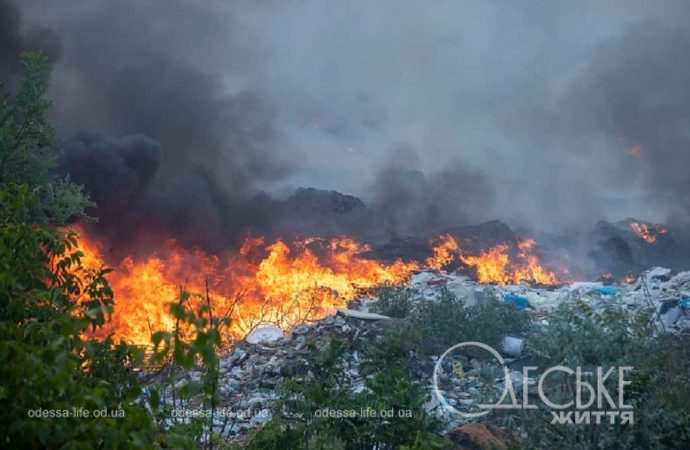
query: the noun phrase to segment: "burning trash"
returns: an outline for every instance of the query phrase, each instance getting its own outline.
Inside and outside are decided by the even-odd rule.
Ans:
[[[237,253],[211,255],[199,249],[185,249],[172,240],[167,241],[165,248],[153,255],[142,258],[128,256],[115,263],[109,278],[117,299],[111,322],[93,334],[101,338],[111,333],[117,338],[141,345],[150,344],[152,330],[171,330],[176,323],[167,306],[176,299],[181,290],[208,296],[215,314],[229,317],[231,324],[226,332],[233,339],[241,338],[258,324],[270,323],[287,330],[301,322],[320,319],[333,313],[366,290],[383,285],[398,285],[407,281],[412,274],[423,269],[440,269],[455,263],[465,266],[481,283],[518,284],[522,282],[550,285],[558,283],[555,273],[543,267],[534,251],[535,241],[520,240],[514,253],[503,243],[476,256],[466,255],[452,235],[443,235],[430,242],[432,255],[423,261],[404,261],[400,259],[387,263],[364,257],[371,247],[346,237],[327,239],[312,237],[291,242],[279,240],[269,243],[262,238],[247,238]],[[108,262],[98,244],[82,230],[80,241],[86,264],[93,268],[107,266]]]
[[[260,238],[248,238],[236,254],[210,255],[198,249],[188,250],[169,240],[162,252],[143,258],[127,257],[116,263],[110,281],[117,298],[112,318],[108,326],[96,332],[96,336],[105,336],[111,333],[117,338],[141,345],[150,344],[152,330],[172,330],[176,321],[169,312],[168,305],[175,301],[182,289],[195,293],[208,293],[215,314],[226,315],[230,320],[229,335],[234,339],[241,338],[258,324],[271,323],[286,329],[303,322],[323,318],[346,304],[363,290],[384,284],[400,284],[421,266],[414,262],[408,263],[398,260],[388,265],[358,256],[369,248],[349,238],[338,238],[327,240],[312,238],[287,243],[281,240],[269,244]],[[97,243],[82,232],[80,241],[86,264],[94,268],[108,265]]]
[[[668,230],[659,225],[650,225],[642,223],[632,222],[630,224],[630,228],[637,237],[651,245],[651,244],[655,244],[659,236],[663,235],[668,233]]]

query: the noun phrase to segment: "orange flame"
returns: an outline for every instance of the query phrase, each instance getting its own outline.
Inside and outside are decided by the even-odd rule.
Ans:
[[[557,278],[554,273],[546,269],[541,265],[538,257],[534,252],[535,241],[531,240],[523,240],[518,243],[518,251],[515,257],[511,257],[508,244],[499,244],[483,252],[477,256],[468,256],[460,255],[461,261],[470,266],[475,268],[478,280],[483,283],[512,284],[527,282],[552,285],[557,283]]]
[[[112,333],[115,339],[148,346],[153,333],[160,330],[173,330],[177,324],[167,305],[178,300],[182,289],[196,295],[190,301],[198,303],[204,301],[207,288],[214,316],[228,317],[231,324],[227,332],[230,339],[241,338],[258,325],[271,322],[286,330],[303,321],[317,320],[333,313],[336,308],[345,306],[363,291],[386,283],[397,284],[405,282],[416,271],[426,268],[440,270],[456,259],[476,268],[479,282],[507,284],[524,281],[551,284],[557,283],[555,275],[542,267],[533,251],[534,241],[526,240],[519,243],[516,256],[511,258],[508,245],[501,244],[476,256],[463,256],[457,241],[451,235],[443,235],[432,241],[433,255],[422,263],[397,260],[389,264],[362,257],[371,248],[348,237],[325,239],[313,237],[288,243],[282,240],[268,243],[262,238],[247,238],[236,253],[210,255],[199,249],[186,249],[170,239],[156,254],[140,258],[129,256],[113,264],[114,271],[107,275],[115,296],[115,310],[107,325],[93,333],[93,337],[102,338]],[[84,255],[82,262],[86,267],[97,268],[106,265],[104,251],[83,230],[79,230],[80,247]]]
[[[627,284],[634,284],[637,279],[637,277],[636,276],[632,274],[629,274],[625,276],[622,281]]]
[[[246,239],[236,255],[211,256],[200,250],[188,250],[169,240],[159,254],[140,259],[126,257],[114,266],[114,270],[108,277],[115,296],[115,308],[110,322],[103,328],[95,332],[94,336],[101,338],[112,332],[117,340],[123,339],[135,344],[148,345],[153,331],[175,329],[175,320],[169,312],[168,304],[177,300],[181,289],[204,295],[207,282],[213,311],[216,316],[228,316],[231,320],[229,334],[235,338],[243,336],[254,327],[262,323],[273,323],[285,329],[301,322],[318,319],[333,313],[335,308],[344,306],[362,290],[386,283],[397,284],[406,280],[420,266],[398,260],[389,265],[357,256],[370,248],[348,238],[326,240],[311,238],[289,244],[279,240],[267,246],[262,238]],[[80,238],[84,266],[94,268],[104,265],[103,253],[97,244],[82,232]],[[322,248],[327,256],[318,257],[316,252]]]
[[[435,240],[436,244],[433,247],[433,256],[426,259],[426,266],[432,269],[439,270],[451,263],[454,259],[459,250],[459,246],[456,240],[450,234],[445,234]]]
[[[652,226],[642,223],[630,222],[630,227],[636,236],[650,244],[656,243],[658,236],[665,234],[669,231],[668,230],[658,225],[656,226],[652,225]]]

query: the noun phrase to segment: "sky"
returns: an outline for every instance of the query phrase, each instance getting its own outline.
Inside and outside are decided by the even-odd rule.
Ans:
[[[252,204],[257,191],[283,197],[299,186],[333,189],[359,196],[404,234],[495,219],[546,231],[569,231],[589,227],[599,220],[631,218],[684,225],[690,221],[690,67],[690,3],[686,1],[596,0],[569,1],[439,0],[433,2],[404,0],[231,0],[127,0],[21,1],[0,0],[0,74],[10,77],[17,72],[14,55],[25,48],[42,48],[53,60],[53,115],[65,155],[64,167],[93,192],[106,218],[128,214],[133,221],[145,213],[161,222],[210,227],[219,235],[271,217]]]

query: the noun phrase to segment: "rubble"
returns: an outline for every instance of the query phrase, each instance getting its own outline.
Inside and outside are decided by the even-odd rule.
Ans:
[[[248,343],[253,344],[267,343],[274,342],[284,337],[283,329],[273,325],[265,325],[267,326],[262,326],[255,329],[247,335],[245,339]]]
[[[503,295],[503,299],[504,303],[515,306],[516,309],[521,310],[526,309],[529,305],[529,301],[527,297],[518,295],[511,293],[507,293]]]
[[[319,321],[299,325],[286,332],[273,325],[264,325],[257,328],[220,359],[220,379],[221,407],[238,411],[230,420],[226,421],[215,430],[227,437],[242,435],[270,420],[270,406],[277,397],[276,388],[286,379],[305,376],[309,371],[307,341],[323,346],[332,336],[353,341],[366,336],[379,336],[387,326],[392,326],[397,322],[387,316],[367,311],[374,298],[363,297],[346,308],[337,309],[336,314]],[[632,284],[605,285],[601,282],[580,282],[556,287],[520,285],[484,285],[458,274],[430,271],[414,274],[408,285],[418,302],[435,301],[446,288],[469,305],[480,303],[492,296],[542,319],[564,302],[583,301],[596,308],[600,305],[616,303],[630,309],[651,307],[656,309],[658,319],[666,333],[687,333],[690,329],[690,271],[673,274],[670,270],[656,267],[644,273]],[[473,408],[476,402],[473,392],[479,390],[478,383],[487,374],[477,367],[477,361],[468,358],[459,366],[468,375],[461,382],[452,379],[447,371],[440,377],[453,389],[448,394],[448,402],[457,408]],[[481,429],[467,425],[451,432],[461,449],[463,440],[483,436],[488,439],[498,438],[503,435],[490,428]],[[505,336],[500,350],[507,359],[523,357],[526,342],[521,336]],[[358,371],[360,356],[354,352],[349,355],[348,369],[344,373],[354,390],[365,388]],[[201,378],[201,372],[189,371],[174,384],[177,388]],[[434,361],[420,361],[420,376],[427,376],[428,366],[433,367]],[[510,375],[516,388],[522,386],[521,373],[513,371]],[[429,411],[440,413],[439,404],[432,401],[428,406]],[[450,427],[460,425],[457,421],[441,415]],[[504,375],[490,375],[498,384]]]
[[[387,316],[379,314],[360,311],[342,308],[337,309],[337,313],[346,317],[354,318],[364,320],[390,320],[391,318]]]
[[[506,336],[502,342],[502,349],[503,353],[512,357],[519,357],[522,353],[524,349],[525,345],[524,339],[510,336]]]

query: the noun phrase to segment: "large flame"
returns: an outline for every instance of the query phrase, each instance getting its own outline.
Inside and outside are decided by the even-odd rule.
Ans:
[[[426,259],[426,266],[432,269],[439,270],[450,264],[455,258],[459,251],[459,246],[456,240],[449,233],[441,236],[431,243],[436,244],[432,246],[433,256]]]
[[[206,291],[215,316],[227,316],[231,322],[229,333],[232,337],[241,337],[260,323],[272,323],[285,329],[304,321],[319,319],[334,312],[335,308],[344,306],[362,290],[386,283],[397,284],[406,280],[420,266],[414,262],[406,263],[400,260],[387,264],[357,256],[370,248],[347,237],[327,240],[313,238],[287,243],[281,240],[268,244],[261,238],[246,239],[237,254],[210,255],[200,250],[185,249],[170,239],[156,255],[143,258],[127,257],[116,263],[109,278],[115,297],[115,306],[111,322],[94,334],[101,338],[112,332],[116,339],[124,339],[132,343],[147,345],[154,331],[175,329],[175,320],[169,312],[168,304],[177,300],[181,290],[199,294],[197,301],[206,301]],[[98,244],[81,231],[80,242],[84,265],[94,268],[105,265],[103,253]]]
[[[533,251],[534,241],[521,241],[515,256],[511,258],[508,246],[501,244],[476,256],[463,255],[457,241],[451,235],[444,235],[432,241],[433,255],[422,262],[396,260],[389,264],[361,256],[371,248],[350,238],[344,237],[331,239],[311,238],[289,242],[279,240],[268,243],[262,238],[247,238],[239,250],[220,255],[210,255],[201,250],[184,248],[171,239],[153,255],[142,257],[129,256],[117,261],[107,261],[98,243],[78,228],[84,265],[93,268],[109,265],[115,269],[108,277],[115,296],[115,306],[110,323],[93,333],[95,337],[102,338],[112,333],[116,340],[126,340],[134,344],[148,345],[154,331],[175,329],[176,323],[167,306],[178,299],[182,290],[193,293],[192,302],[210,301],[214,316],[230,318],[228,338],[241,338],[257,325],[271,323],[287,329],[299,323],[325,317],[355,298],[363,291],[384,284],[401,284],[415,272],[427,268],[440,270],[455,260],[474,267],[480,282],[505,284],[525,281],[549,284],[557,283],[555,275],[542,267]]]
[[[523,240],[518,243],[518,252],[512,257],[509,245],[499,244],[475,256],[460,255],[461,261],[476,270],[478,280],[483,283],[512,284],[527,282],[551,285],[557,283],[557,278],[554,273],[546,269],[541,265],[538,257],[534,252],[535,241],[531,240]]]
[[[657,225],[656,226],[652,225],[652,226],[642,223],[630,222],[630,227],[633,232],[636,236],[650,244],[656,243],[658,236],[662,235],[667,233],[667,229]]]

